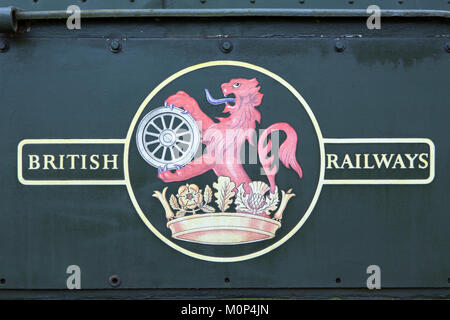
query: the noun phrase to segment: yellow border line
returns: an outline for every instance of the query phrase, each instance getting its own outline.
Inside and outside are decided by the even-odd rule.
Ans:
[[[434,180],[435,174],[435,146],[432,140],[425,138],[324,138],[324,144],[340,144],[363,143],[424,143],[429,145],[430,153],[430,173],[428,179],[325,179],[323,184],[334,185],[350,185],[359,184],[382,185],[404,184],[409,185],[416,184],[429,184]]]
[[[242,261],[258,257],[280,246],[295,234],[307,220],[316,204],[323,186],[325,169],[325,157],[323,137],[317,121],[312,111],[307,103],[297,90],[281,77],[266,69],[246,62],[227,60],[217,60],[203,63],[191,66],[181,70],[172,75],[159,84],[143,101],[135,115],[131,123],[127,134],[124,155],[124,168],[126,184],[129,195],[132,202],[141,219],[146,225],[158,238],[171,247],[176,250],[191,257],[207,261],[218,262],[233,262]],[[213,66],[237,66],[257,71],[268,76],[277,81],[289,90],[297,99],[310,117],[317,135],[319,145],[320,157],[320,170],[319,179],[315,193],[311,202],[305,213],[295,227],[282,238],[275,243],[259,251],[253,253],[240,256],[230,257],[218,257],[199,254],[186,249],[173,242],[160,233],[150,222],[140,207],[134,194],[130,181],[128,162],[130,144],[135,126],[141,114],[147,105],[156,94],[167,85],[174,80],[190,72],[200,69]]]
[[[126,140],[124,139],[23,139],[18,145],[17,170],[18,180],[25,185],[126,185],[126,180],[27,180],[23,178],[22,163],[23,146],[31,144],[125,144]]]

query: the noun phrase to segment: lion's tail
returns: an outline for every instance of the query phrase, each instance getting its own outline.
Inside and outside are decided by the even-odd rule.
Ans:
[[[267,137],[274,131],[283,131],[286,135],[286,140],[281,145],[278,151],[278,156],[280,160],[286,168],[292,168],[297,173],[300,178],[302,178],[302,170],[296,159],[297,140],[298,140],[296,131],[287,123],[275,123],[264,130],[258,141],[258,149],[259,159],[268,178],[272,193],[275,189],[275,176],[279,167],[274,165],[275,151],[271,152],[272,147],[272,140],[269,138],[266,145],[264,146]],[[268,155],[270,151],[272,155],[268,156]]]

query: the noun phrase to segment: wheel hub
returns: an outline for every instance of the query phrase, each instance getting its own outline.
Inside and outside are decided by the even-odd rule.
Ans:
[[[164,130],[161,134],[159,139],[161,144],[167,147],[169,147],[173,146],[176,140],[176,138],[175,133],[171,130]]]

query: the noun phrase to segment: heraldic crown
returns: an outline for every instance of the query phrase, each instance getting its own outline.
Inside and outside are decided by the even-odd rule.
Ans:
[[[290,198],[295,196],[291,189],[287,191],[281,191],[281,202],[277,186],[274,191],[270,193],[270,187],[263,181],[254,181],[249,184],[251,192],[247,195],[242,184],[237,187],[229,177],[219,176],[217,182],[213,183],[214,192],[208,184],[202,191],[196,184],[185,184],[180,186],[176,195],[172,194],[167,200],[166,196],[167,186],[161,191],[155,191],[153,196],[159,199],[165,210],[165,214],[168,221],[167,226],[171,231],[173,238],[198,243],[222,245],[248,243],[274,238],[276,232],[281,226],[282,215]],[[227,212],[234,203],[236,212]]]

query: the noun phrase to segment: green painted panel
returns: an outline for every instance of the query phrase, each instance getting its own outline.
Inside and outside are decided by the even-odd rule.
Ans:
[[[68,265],[79,265],[82,271],[82,289],[110,289],[109,277],[116,274],[121,278],[120,289],[201,288],[365,288],[368,265],[380,265],[383,288],[447,288],[450,274],[448,197],[449,175],[448,117],[449,53],[445,50],[449,29],[446,23],[428,21],[386,22],[383,33],[368,30],[358,22],[347,20],[338,23],[326,21],[271,21],[235,19],[212,21],[122,21],[112,24],[106,20],[84,22],[81,31],[67,31],[63,23],[32,22],[29,32],[6,36],[10,50],[0,54],[1,144],[0,278],[5,280],[0,289],[65,289]],[[203,90],[207,87],[215,98],[221,97],[220,85],[234,78],[257,78],[264,97],[260,106],[261,121],[256,127],[264,129],[277,122],[288,122],[299,134],[299,146],[296,155],[305,173],[301,181],[293,170],[282,167],[276,179],[280,190],[294,189],[296,196],[289,203],[275,238],[253,243],[230,246],[192,243],[172,238],[161,204],[152,194],[168,185],[168,194],[176,194],[181,183],[163,183],[157,176],[157,170],[146,163],[136,149],[136,129],[130,126],[144,99],[164,80],[183,69],[206,62],[223,60],[246,62],[261,68],[216,64],[196,70],[174,79],[157,93],[136,118],[138,124],[146,113],[162,105],[168,96],[182,89],[192,95],[210,117],[223,116],[222,107],[208,105]],[[337,147],[325,139],[367,139],[359,143],[366,153],[426,153],[429,166],[425,173],[418,169],[395,172],[394,179],[427,179],[434,170],[434,181],[380,185],[324,184],[312,213],[298,231],[276,249],[265,250],[290,234],[307,210],[320,179],[321,157]],[[18,162],[19,144],[25,139],[46,139],[42,146],[23,146],[23,154],[118,154],[118,164],[128,163],[128,171],[102,173],[104,179],[122,180],[124,174],[147,218],[162,236],[158,237],[142,221],[125,185],[32,185],[18,179],[18,163],[28,179],[91,180],[100,176],[95,172],[84,173],[80,165],[71,172],[31,172],[26,156]],[[162,238],[188,251],[216,258],[241,256],[264,250],[268,252],[251,259],[234,262],[205,261],[171,248]],[[46,146],[53,139],[119,139],[112,146]],[[370,138],[429,139],[431,143],[414,141],[410,146],[383,145],[369,146],[365,144]],[[265,69],[279,76],[301,94],[314,115],[324,140],[319,138],[307,110],[281,81]],[[212,170],[189,181],[203,188],[218,179]],[[219,49],[225,34],[234,47],[228,54]],[[382,178],[391,179],[386,170],[376,174],[362,173],[364,179]],[[122,49],[118,54],[110,51],[111,39],[121,39]],[[345,51],[335,51],[336,37],[344,34]],[[343,145],[332,153],[356,153],[353,145]],[[352,179],[356,173],[352,170],[327,178]],[[249,174],[258,177],[259,166],[246,166]],[[122,143],[129,145],[129,152],[123,153]]]

